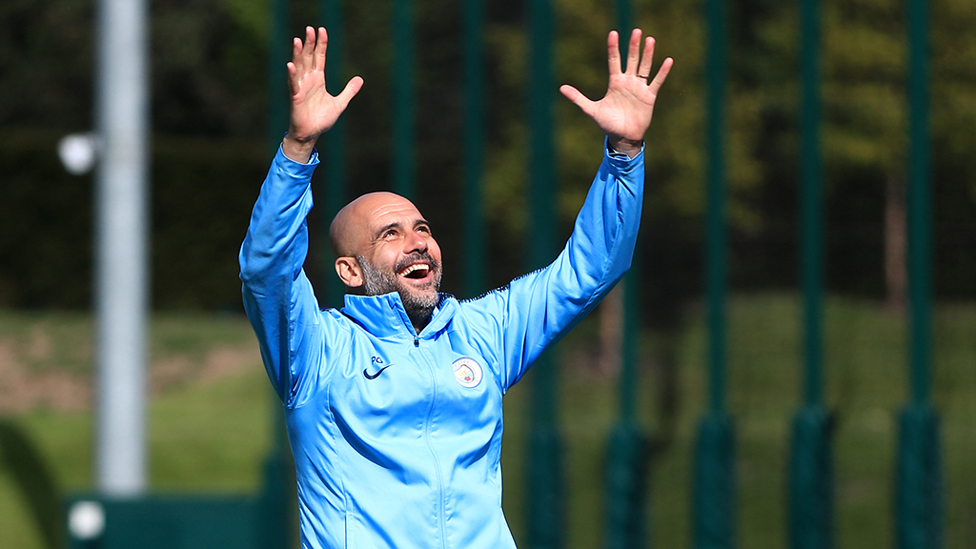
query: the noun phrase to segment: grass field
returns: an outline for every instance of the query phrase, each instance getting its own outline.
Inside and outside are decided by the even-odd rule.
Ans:
[[[272,429],[273,402],[248,323],[243,317],[161,314],[152,321],[152,400],[149,408],[150,484],[157,493],[249,493],[257,488]],[[897,439],[896,416],[907,399],[906,322],[872,302],[832,297],[826,307],[827,404],[836,415],[835,445],[837,548],[893,547],[893,472]],[[786,293],[734,297],[729,308],[728,402],[736,424],[740,547],[748,549],[786,547],[786,474],[790,422],[801,395],[799,300]],[[64,493],[92,489],[92,420],[90,408],[91,320],[80,314],[1,312],[0,317],[0,415],[24,428],[41,450]],[[648,333],[642,342],[643,367],[639,377],[641,422],[648,432],[667,444],[653,459],[648,518],[654,548],[690,547],[691,457],[696,426],[705,408],[705,335],[699,306],[687,310],[687,326],[674,337]],[[571,549],[591,549],[601,546],[603,515],[603,460],[609,432],[617,418],[617,379],[592,367],[597,329],[593,318],[586,321],[556,349],[567,484],[567,539]],[[946,485],[946,548],[957,549],[976,547],[976,414],[976,305],[947,304],[936,308],[933,396],[941,417]],[[523,467],[530,375],[506,397],[506,431],[503,456],[506,513],[517,540],[524,539]],[[9,472],[0,468],[0,548],[41,549],[41,539]],[[660,413],[661,355],[670,348],[677,365],[675,414],[670,422]]]

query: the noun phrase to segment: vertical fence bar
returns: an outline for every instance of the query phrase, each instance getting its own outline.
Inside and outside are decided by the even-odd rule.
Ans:
[[[640,325],[639,305],[642,256],[640,242],[638,242],[632,267],[622,282],[623,298],[623,312],[620,357],[621,362],[619,387],[620,415],[608,441],[606,473],[605,536],[604,548],[609,549],[641,549],[647,546],[649,529],[646,523],[646,474],[648,470],[648,441],[637,420],[636,408],[637,394],[637,341]],[[625,42],[633,26],[631,0],[616,0],[617,29],[621,37],[622,49],[627,47]],[[620,56],[626,59],[626,50]]]
[[[99,490],[110,496],[137,496],[146,490],[145,413],[146,383],[146,351],[145,347],[148,301],[148,203],[149,125],[148,46],[145,2],[141,0],[101,0],[98,4],[98,53],[96,103],[97,130],[103,146],[96,182],[96,273],[95,280],[98,372],[97,385],[96,479]]]
[[[271,448],[263,466],[264,482],[260,496],[261,522],[259,533],[261,547],[289,547],[290,525],[296,523],[292,507],[297,500],[295,492],[294,467],[286,433],[284,411],[276,394],[272,400],[272,435]],[[268,113],[268,148],[276,151],[289,124],[290,104],[286,65],[290,58],[292,43],[288,32],[290,15],[288,0],[271,0],[269,17]]]
[[[931,318],[932,283],[931,278],[931,170],[929,129],[928,48],[928,0],[908,0],[909,63],[908,73],[910,152],[908,166],[908,228],[911,317],[910,323],[912,400],[917,404],[928,403],[930,390]]]
[[[725,0],[706,0],[708,35],[706,67],[707,161],[707,199],[706,286],[708,309],[707,313],[709,362],[709,404],[712,412],[724,412],[725,404],[727,251],[725,160],[724,154],[726,62],[726,13]]]
[[[413,0],[393,0],[393,35],[394,41],[393,70],[393,191],[411,200],[415,198],[415,78]]]
[[[621,339],[621,381],[620,386],[621,420],[632,422],[636,420],[636,384],[632,381],[636,380],[636,356],[634,339],[638,317],[636,303],[640,298],[640,264],[639,259],[641,245],[635,246],[635,256],[631,270],[628,272],[624,281],[623,332]],[[626,60],[630,33],[633,26],[631,0],[616,0],[617,24],[621,38],[621,58]]]
[[[694,490],[692,515],[693,543],[696,548],[729,548],[734,546],[735,503],[734,474],[734,436],[732,423],[725,406],[725,332],[727,269],[727,232],[725,214],[726,195],[724,169],[724,114],[726,69],[726,0],[706,0],[707,37],[706,58],[706,99],[708,164],[707,171],[707,215],[706,272],[709,384],[710,410],[700,424],[696,444]]]
[[[646,521],[647,489],[647,474],[649,470],[649,440],[639,425],[636,412],[637,388],[637,336],[640,325],[639,312],[639,301],[640,261],[635,257],[634,265],[623,282],[624,297],[621,348],[620,393],[620,418],[611,433],[608,443],[606,473],[606,489],[604,543],[605,549],[639,549],[649,546],[650,528]]]
[[[466,247],[466,258],[463,276],[463,289],[465,297],[473,297],[486,290],[485,260],[484,217],[482,206],[482,175],[485,140],[485,117],[483,43],[484,0],[463,0],[462,5],[463,53],[462,58],[465,91],[463,152],[464,240]]]
[[[530,268],[538,268],[552,260],[556,251],[554,226],[555,218],[553,203],[555,182],[552,102],[553,85],[552,64],[552,11],[549,0],[529,0],[530,48],[529,77],[529,120],[530,150],[529,169],[530,183],[529,194],[532,225],[528,245]]]
[[[270,150],[276,151],[283,137],[289,126],[289,115],[288,111],[289,95],[286,64],[290,60],[291,44],[288,31],[290,12],[287,0],[271,0],[269,17],[268,68],[268,78],[267,82],[268,96],[268,129],[267,138]]]
[[[790,547],[794,549],[826,549],[833,546],[833,500],[832,447],[829,430],[829,416],[823,404],[822,279],[824,261],[823,246],[823,211],[820,133],[819,0],[800,0],[800,70],[801,78],[800,101],[800,191],[799,195],[801,258],[799,263],[804,306],[803,321],[803,352],[805,372],[804,404],[794,415],[790,463],[790,512],[789,523]]]
[[[550,0],[529,0],[528,12],[530,58],[529,69],[529,133],[530,137],[529,194],[530,218],[528,254],[530,269],[539,268],[555,257],[554,224],[554,159],[552,101],[553,86],[552,65],[552,11]],[[556,424],[557,377],[550,350],[542,355],[533,367],[532,396],[532,416],[529,445],[529,492],[528,544],[531,549],[558,549],[564,546],[564,503],[562,489],[561,441]]]
[[[346,117],[342,115],[324,137],[324,211],[326,232],[332,219],[345,204],[348,197],[348,182],[345,143],[347,135],[346,128]],[[326,66],[328,87],[331,94],[336,95],[341,92],[347,80],[345,65],[345,34],[341,0],[320,0],[320,9],[328,34],[328,45]],[[333,266],[334,256],[330,252],[322,254],[326,260],[322,270],[324,278],[326,303],[330,306],[341,307],[344,293],[344,285],[336,275]],[[329,242],[327,235],[323,242]]]
[[[910,401],[901,411],[896,494],[896,538],[898,549],[937,549],[943,546],[943,489],[941,469],[939,420],[930,402],[932,266],[931,233],[931,165],[930,154],[928,48],[929,16],[927,0],[908,0],[906,14],[909,50],[907,83],[909,103],[908,219],[910,322],[910,372],[911,390]]]
[[[806,405],[820,405],[822,401],[822,327],[823,217],[822,183],[819,126],[820,121],[819,74],[819,0],[800,0],[801,54],[800,173],[801,191],[800,195],[801,229],[801,270],[800,277],[803,288],[804,304],[804,360],[806,368],[805,401]]]

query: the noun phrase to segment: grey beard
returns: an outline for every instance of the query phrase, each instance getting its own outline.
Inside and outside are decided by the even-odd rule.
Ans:
[[[442,271],[436,266],[438,275],[434,283],[434,295],[413,295],[408,288],[402,286],[399,277],[394,273],[378,270],[362,257],[356,257],[361,267],[364,283],[364,294],[370,296],[381,295],[397,291],[409,317],[417,325],[417,320],[428,321],[440,299],[438,295]]]

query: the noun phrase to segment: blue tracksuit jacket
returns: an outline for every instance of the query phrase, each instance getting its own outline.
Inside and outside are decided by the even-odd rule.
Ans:
[[[289,438],[295,460],[303,548],[406,549],[499,549],[516,547],[501,508],[502,395],[520,378],[542,351],[592,309],[629,267],[638,230],[644,178],[643,152],[634,159],[605,155],[567,245],[552,264],[476,299],[461,302],[444,293],[430,323],[417,335],[397,294],[368,297],[346,295],[343,310],[320,310],[303,268],[308,246],[307,215],[312,206],[310,180],[318,158],[305,165],[291,161],[279,151],[259,195],[239,257],[245,308],[258,338],[266,370],[285,407]]]

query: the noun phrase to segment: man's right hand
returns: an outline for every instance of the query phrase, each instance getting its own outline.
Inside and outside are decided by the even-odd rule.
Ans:
[[[325,28],[319,27],[317,39],[315,29],[308,26],[304,42],[296,37],[293,42],[293,59],[287,65],[291,98],[291,118],[289,131],[283,140],[282,146],[284,154],[290,159],[302,163],[308,163],[318,137],[333,126],[352,98],[356,95],[363,85],[363,79],[358,76],[353,77],[338,96],[333,96],[326,90],[325,73],[326,54],[328,38]]]

